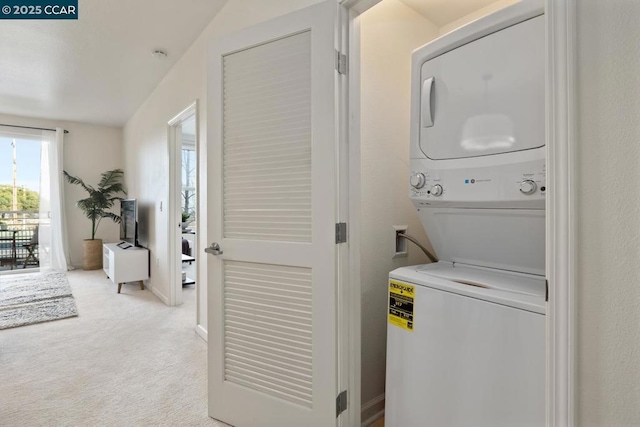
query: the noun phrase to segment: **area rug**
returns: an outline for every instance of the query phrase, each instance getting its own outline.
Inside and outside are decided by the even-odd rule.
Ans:
[[[0,330],[32,324],[77,316],[78,314],[76,305],[65,273],[50,273],[48,274],[31,274],[13,278],[5,276],[0,278]]]

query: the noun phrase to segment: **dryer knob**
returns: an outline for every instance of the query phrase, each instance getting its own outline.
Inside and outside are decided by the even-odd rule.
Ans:
[[[434,196],[438,196],[442,195],[443,191],[443,187],[440,184],[436,184],[432,186],[430,190],[430,194]]]
[[[537,188],[537,184],[532,180],[525,180],[521,181],[519,186],[520,192],[526,195],[530,195],[536,192]]]
[[[425,183],[425,176],[421,173],[416,173],[411,176],[410,180],[410,184],[413,188],[418,189],[424,187]]]

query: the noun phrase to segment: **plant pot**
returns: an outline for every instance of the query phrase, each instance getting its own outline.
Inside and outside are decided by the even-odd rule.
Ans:
[[[103,244],[102,239],[85,239],[83,242],[83,270],[95,270],[102,269],[103,265],[103,249],[102,251]]]

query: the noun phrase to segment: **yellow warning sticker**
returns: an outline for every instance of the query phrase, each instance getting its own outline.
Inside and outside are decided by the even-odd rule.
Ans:
[[[389,323],[404,329],[413,333],[414,327],[414,306],[415,290],[414,286],[394,280],[390,280],[389,285]]]

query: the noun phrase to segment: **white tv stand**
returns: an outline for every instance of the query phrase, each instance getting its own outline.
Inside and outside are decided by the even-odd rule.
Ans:
[[[111,281],[118,286],[117,292],[120,293],[121,289],[123,283],[130,282],[139,281],[141,289],[144,290],[143,280],[149,279],[149,253],[148,249],[137,247],[130,247],[126,249],[119,248],[117,243],[109,243],[103,245],[103,270]]]

